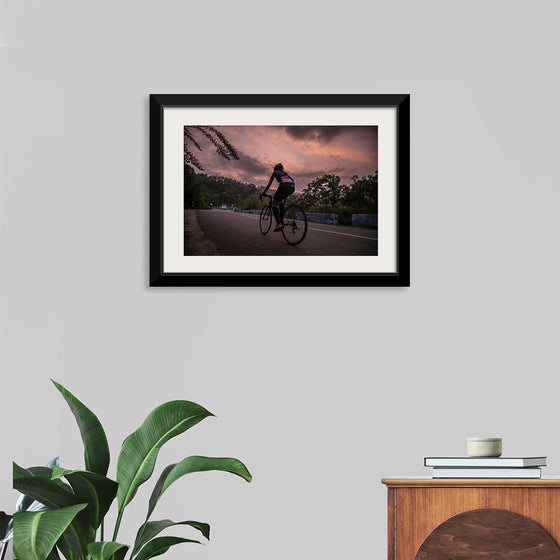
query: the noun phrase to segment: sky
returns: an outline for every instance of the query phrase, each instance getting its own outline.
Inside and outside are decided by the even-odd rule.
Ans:
[[[217,154],[213,145],[196,130],[191,131],[203,150],[192,149],[204,168],[204,173],[228,177],[258,186],[263,186],[267,184],[275,164],[282,163],[285,170],[296,180],[296,191],[303,191],[311,181],[325,174],[334,174],[340,176],[343,184],[350,184],[352,175],[363,176],[373,174],[377,169],[378,130],[375,126],[215,126],[238,151],[240,159],[228,161]]]

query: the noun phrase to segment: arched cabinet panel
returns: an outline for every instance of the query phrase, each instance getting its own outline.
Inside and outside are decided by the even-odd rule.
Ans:
[[[560,480],[527,479],[384,479],[388,492],[388,560],[560,560]]]
[[[538,523],[520,514],[501,509],[475,509],[453,516],[435,528],[426,538],[415,556],[414,560],[501,560],[560,560],[560,549],[550,535]]]

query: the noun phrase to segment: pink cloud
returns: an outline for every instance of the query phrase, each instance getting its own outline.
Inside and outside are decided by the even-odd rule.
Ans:
[[[228,161],[220,157],[209,142],[201,140],[202,151],[196,153],[207,174],[227,176],[241,181],[262,185],[267,183],[274,165],[279,162],[295,177],[297,191],[303,190],[311,180],[328,173],[334,173],[341,176],[343,183],[349,183],[352,175],[361,176],[374,173],[377,169],[377,127],[364,127],[354,126],[328,127],[240,126],[219,126],[218,128],[239,152],[240,159],[236,161]]]

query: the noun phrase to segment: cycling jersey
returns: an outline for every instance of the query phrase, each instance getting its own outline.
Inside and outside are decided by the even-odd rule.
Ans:
[[[278,183],[283,184],[287,183],[295,185],[295,181],[289,174],[284,171],[280,170],[274,170],[272,176],[272,178],[276,178],[278,182]]]

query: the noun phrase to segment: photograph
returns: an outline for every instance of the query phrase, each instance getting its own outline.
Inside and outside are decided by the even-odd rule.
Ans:
[[[185,234],[185,255],[283,255],[303,257],[313,255],[377,255],[378,180],[377,159],[377,126],[185,126],[184,135],[185,159],[184,174]],[[282,234],[266,236],[269,232]]]
[[[292,286],[409,286],[409,200],[409,95],[260,95],[234,96],[150,95],[150,286],[253,286],[274,284]]]

